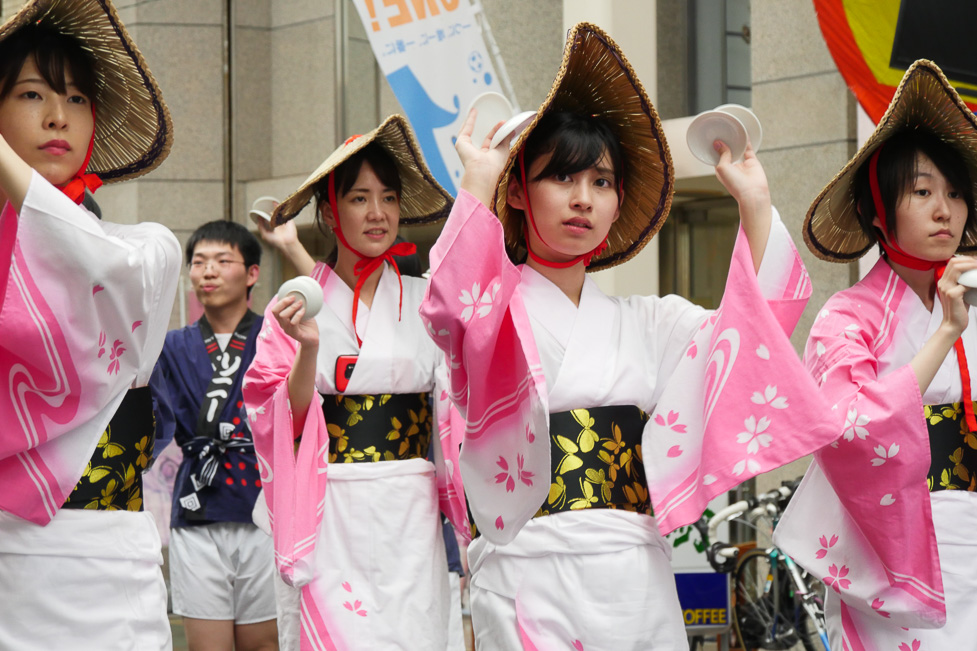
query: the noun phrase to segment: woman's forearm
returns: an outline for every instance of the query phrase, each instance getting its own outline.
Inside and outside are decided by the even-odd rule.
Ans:
[[[302,433],[307,413],[315,392],[315,375],[318,346],[300,345],[293,363],[292,369],[288,377],[288,394],[292,412],[293,432],[294,437],[298,438]]]
[[[15,210],[19,213],[28,190],[32,175],[32,169],[17,155],[0,134],[0,191],[13,206]]]
[[[949,327],[941,326],[927,341],[909,363],[917,378],[921,395],[926,391],[959,335]]]

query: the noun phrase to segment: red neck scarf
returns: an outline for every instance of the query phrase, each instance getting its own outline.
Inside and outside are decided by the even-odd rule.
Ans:
[[[589,252],[565,262],[556,262],[547,260],[539,256],[532,250],[529,237],[529,226],[530,224],[538,239],[545,245],[550,248],[539,231],[535,222],[530,203],[524,159],[524,150],[520,150],[518,157],[519,167],[526,208],[526,219],[524,223],[524,236],[529,257],[537,263],[547,267],[560,269],[571,267],[582,261],[585,267],[589,266],[592,260],[606,249],[608,245],[606,236],[599,245]]]
[[[84,161],[79,169],[68,183],[59,189],[77,204],[81,204],[83,200],[86,188],[93,194],[102,184],[101,180],[95,173],[86,173],[93,151],[95,132],[95,106],[92,102],[93,131]]]
[[[869,178],[874,206],[884,235],[879,241],[889,260],[915,270],[933,270],[935,281],[939,281],[943,274],[947,265],[947,261],[936,262],[923,260],[905,252],[890,235],[887,223],[887,218],[878,180],[878,160],[883,147],[881,145],[872,155],[870,161]],[[958,338],[954,343],[963,390],[962,400],[967,424],[971,432],[977,433],[977,420],[975,416],[971,390],[970,374],[962,338]]]
[[[362,347],[362,340],[356,331],[356,320],[361,290],[367,278],[387,260],[397,274],[400,292],[398,320],[402,317],[403,287],[401,274],[394,256],[406,256],[416,253],[416,247],[413,243],[403,242],[392,245],[381,255],[374,257],[366,256],[349,245],[342,232],[336,195],[334,172],[330,173],[328,180],[328,193],[329,203],[335,222],[334,232],[339,243],[357,256],[359,260],[354,267],[354,274],[358,277],[354,289],[352,312],[353,331],[358,343]]]

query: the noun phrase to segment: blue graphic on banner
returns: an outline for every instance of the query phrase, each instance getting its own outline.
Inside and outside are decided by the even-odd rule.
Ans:
[[[351,0],[356,7],[378,64],[416,134],[425,159],[437,181],[454,196],[464,168],[454,149],[454,139],[466,117],[463,112],[476,96],[487,91],[502,92],[498,71],[483,39],[484,16],[478,18],[472,0]]]
[[[452,195],[456,195],[455,185],[437,143],[434,130],[449,125],[458,119],[460,110],[458,95],[453,96],[454,111],[446,110],[434,102],[409,67],[405,66],[391,73],[387,78],[404,111],[414,130],[428,165],[438,182]]]

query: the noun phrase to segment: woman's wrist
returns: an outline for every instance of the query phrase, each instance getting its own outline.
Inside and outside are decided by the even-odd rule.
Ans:
[[[955,325],[952,321],[944,320],[937,329],[933,336],[933,338],[951,348],[955,342],[962,334],[962,329]]]

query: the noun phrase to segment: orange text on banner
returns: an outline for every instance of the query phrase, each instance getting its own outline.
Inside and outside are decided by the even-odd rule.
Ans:
[[[397,27],[425,19],[429,16],[439,16],[443,7],[444,12],[452,12],[459,7],[460,0],[381,0],[384,8],[392,8],[397,13],[387,12],[393,14],[387,17],[387,22],[390,27]],[[371,27],[374,32],[381,30],[382,26],[376,10],[376,0],[363,0],[371,20]]]

